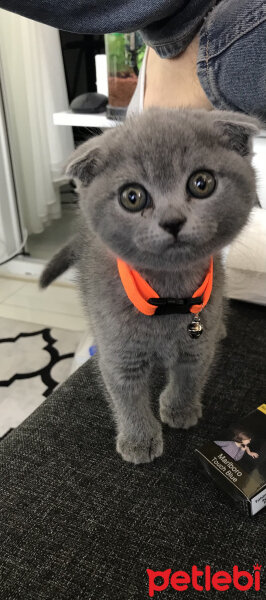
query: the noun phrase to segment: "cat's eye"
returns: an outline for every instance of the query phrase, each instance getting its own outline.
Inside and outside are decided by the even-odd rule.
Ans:
[[[127,210],[131,212],[137,212],[142,210],[147,207],[149,203],[149,199],[147,191],[139,184],[131,184],[124,187],[120,190],[120,204]]]
[[[194,172],[188,180],[187,185],[188,190],[191,195],[197,198],[206,198],[212,194],[216,186],[216,182],[215,178],[212,173],[207,171],[203,170],[202,171]]]

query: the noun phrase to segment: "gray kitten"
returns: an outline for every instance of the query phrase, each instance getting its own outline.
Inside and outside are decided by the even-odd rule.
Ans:
[[[76,264],[83,302],[97,343],[100,369],[108,391],[117,427],[117,450],[125,460],[135,463],[149,462],[163,453],[162,425],[152,413],[149,402],[149,381],[152,367],[159,361],[167,368],[168,382],[159,399],[161,421],[175,428],[188,428],[196,424],[202,413],[201,396],[218,341],[222,336],[222,301],[224,276],[219,253],[241,230],[256,199],[254,170],[251,165],[251,137],[258,132],[258,121],[240,114],[218,111],[211,112],[186,110],[150,109],[139,116],[128,119],[124,124],[88,141],[77,149],[69,163],[67,172],[77,179],[80,198],[81,216],[79,234],[50,261],[41,278],[41,286],[45,287],[72,264]],[[210,265],[210,257],[214,256],[214,282],[210,299],[200,316],[205,331],[199,339],[192,339],[186,331],[194,315],[184,314],[144,315],[136,309],[126,295],[119,276],[116,261],[117,255],[136,269],[161,297],[190,298],[203,281]]]

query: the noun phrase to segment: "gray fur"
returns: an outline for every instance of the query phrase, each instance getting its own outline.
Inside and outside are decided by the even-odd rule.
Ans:
[[[76,263],[78,258],[78,250],[79,236],[75,236],[71,241],[57,252],[50,261],[41,275],[39,283],[41,288],[45,288],[49,286],[52,281],[64,273],[65,271]]]
[[[151,109],[140,116],[129,119],[125,124],[87,142],[75,152],[68,166],[68,173],[78,178],[81,212],[80,231],[74,245],[83,304],[91,325],[98,348],[100,369],[106,386],[117,427],[117,450],[125,460],[135,463],[147,462],[163,453],[162,427],[151,411],[149,400],[149,380],[152,368],[159,360],[168,371],[168,382],[159,400],[161,421],[173,427],[186,429],[196,424],[201,414],[201,396],[223,327],[222,317],[223,271],[219,253],[238,233],[245,224],[256,197],[254,173],[250,163],[250,139],[259,130],[257,121],[236,113],[157,109]],[[192,319],[191,314],[147,317],[136,310],[126,296],[117,271],[116,256],[119,256],[139,271],[160,296],[190,297],[201,284],[209,267],[210,255],[214,255],[214,285],[210,301],[201,314],[204,332],[198,340],[188,337],[187,328]],[[118,202],[118,189],[127,182],[139,183],[147,189],[153,200],[153,206],[138,213],[128,213]],[[214,193],[204,200],[189,197],[186,186],[189,176],[199,169],[207,169],[215,174],[218,182]],[[185,221],[175,243],[172,235],[160,226],[160,222]],[[51,281],[51,275],[63,270],[54,260],[52,268],[48,265],[41,282]]]

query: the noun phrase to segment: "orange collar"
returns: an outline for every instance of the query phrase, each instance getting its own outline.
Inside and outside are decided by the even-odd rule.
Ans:
[[[180,299],[176,298],[161,298],[143,278],[136,270],[130,268],[129,265],[119,258],[117,258],[117,265],[122,284],[127,295],[131,302],[139,311],[145,315],[150,316],[161,314],[199,313],[205,307],[209,300],[212,291],[213,279],[213,259],[211,256],[210,266],[207,274],[201,286],[196,291],[191,298]]]

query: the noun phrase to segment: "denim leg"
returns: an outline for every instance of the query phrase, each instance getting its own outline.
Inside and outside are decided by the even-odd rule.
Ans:
[[[215,108],[236,110],[255,115],[266,122],[266,5],[265,0],[242,0],[238,3],[234,0],[222,0],[218,6],[209,14],[200,32],[200,46],[198,58],[198,75],[204,91]]]
[[[154,48],[161,57],[171,57],[175,56],[184,50],[202,24],[207,13],[219,0],[94,0],[0,0],[0,7],[37,21],[65,30],[77,33],[100,34],[111,32],[127,32],[140,30],[146,43]]]
[[[208,13],[220,0],[195,0],[187,2],[175,2],[174,5],[175,8],[171,15],[162,20],[151,23],[146,27],[141,27],[141,34],[146,44],[152,47],[161,58],[172,58],[184,51],[202,25],[205,17]],[[181,3],[183,6],[179,6]]]

